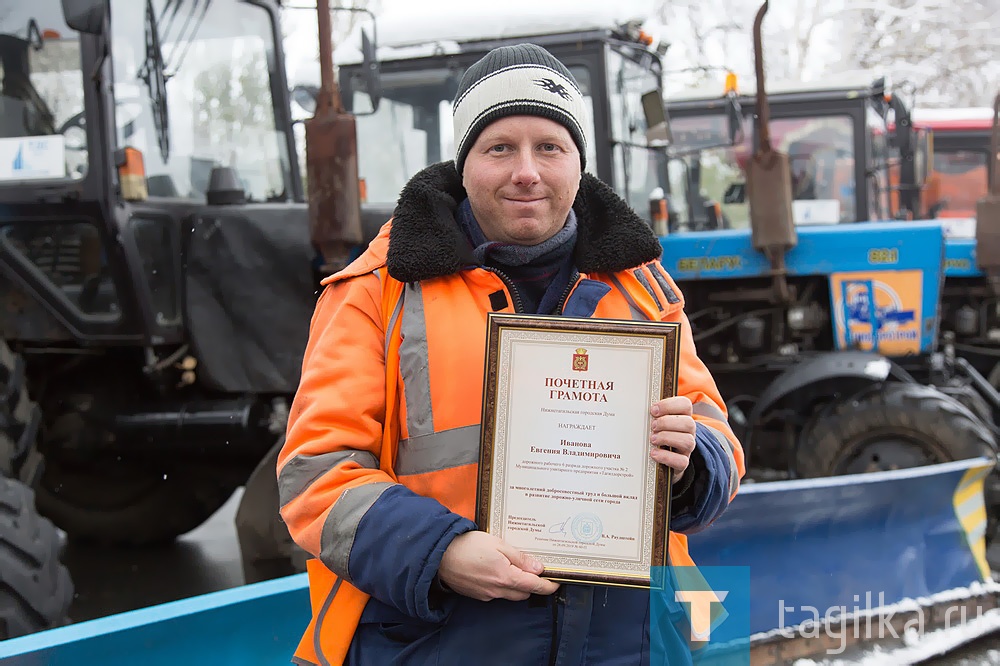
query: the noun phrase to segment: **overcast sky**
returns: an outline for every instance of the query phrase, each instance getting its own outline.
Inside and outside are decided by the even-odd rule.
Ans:
[[[547,24],[561,20],[573,20],[591,14],[605,18],[642,17],[651,15],[655,4],[652,0],[504,0],[503,4],[481,3],[469,0],[374,0],[368,6],[380,20],[377,26],[379,42],[399,36],[401,29],[412,35],[427,34],[431,31],[443,30],[447,34],[466,34],[466,28],[477,24],[495,28],[497,20],[514,17],[540,24]],[[304,62],[314,62],[317,39],[314,13],[307,10],[285,11],[283,18],[286,34],[294,34],[294,38],[286,40],[285,47],[288,56],[289,68],[293,72]],[[297,4],[308,4],[307,0],[292,0]],[[334,16],[346,16],[345,12],[334,12]]]
[[[889,21],[883,34],[858,25],[859,12],[871,12],[873,0],[786,0],[772,3],[764,20],[764,55],[769,84],[785,80],[822,81],[866,63],[863,75],[886,76],[891,83],[914,85],[919,95],[909,103],[936,105],[989,105],[1000,80],[1000,61],[991,55],[1000,47],[1000,11],[989,15],[989,4],[1000,0],[878,0],[875,17],[884,23],[897,14],[907,17],[902,21]],[[401,37],[417,40],[421,37],[454,38],[492,32],[515,23],[552,27],[591,15],[599,16],[603,23],[638,18],[645,21],[650,31],[670,42],[664,84],[665,95],[686,91],[699,77],[707,83],[724,80],[723,67],[735,70],[743,80],[753,81],[752,26],[759,0],[670,0],[662,25],[655,12],[663,0],[505,0],[501,3],[469,0],[373,0],[368,5],[378,17],[378,41],[383,44]],[[289,72],[292,80],[318,80],[315,4],[310,10],[285,11]],[[342,24],[348,13],[334,12],[335,19]],[[983,16],[982,25],[970,22],[970,16]],[[295,76],[306,68],[313,70],[310,76]],[[692,64],[712,70],[691,70]],[[291,0],[305,5],[315,0]]]

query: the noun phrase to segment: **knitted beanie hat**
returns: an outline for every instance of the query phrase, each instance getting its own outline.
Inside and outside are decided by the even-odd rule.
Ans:
[[[499,47],[489,52],[466,71],[460,83],[453,106],[454,135],[456,142],[456,166],[460,175],[463,171],[465,159],[481,131],[495,120],[512,115],[533,115],[548,118],[566,127],[579,150],[582,170],[585,166],[586,141],[582,123],[585,113],[583,96],[575,79],[568,69],[545,49],[533,44],[524,43],[516,45]]]

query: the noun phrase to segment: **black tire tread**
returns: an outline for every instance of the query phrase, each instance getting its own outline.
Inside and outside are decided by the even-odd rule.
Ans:
[[[70,540],[107,546],[142,547],[167,544],[204,523],[232,496],[235,488],[219,480],[180,472],[165,472],[163,478],[144,494],[128,505],[106,510],[96,510],[79,505],[73,497],[59,492],[58,467],[50,462],[46,470],[52,477],[44,480],[38,491],[39,508],[68,533]],[[94,476],[92,493],[102,494],[102,479]],[[115,493],[115,488],[108,488],[108,492]]]
[[[38,513],[33,488],[42,471],[42,459],[37,448],[38,431],[41,421],[41,410],[28,394],[23,357],[13,352],[6,342],[0,338],[0,641],[65,624],[75,590],[69,571],[60,561],[65,539],[51,521]]]
[[[945,462],[992,455],[992,433],[968,408],[955,399],[930,386],[910,383],[892,382],[866,390],[834,405],[807,428],[803,435],[796,457],[796,468],[800,477],[811,478],[832,475],[846,444],[874,429],[892,430],[917,433],[934,443],[937,455]]]
[[[20,479],[31,487],[37,481],[36,472],[37,465],[28,465],[32,454],[36,449],[38,429],[41,422],[41,411],[38,405],[30,399],[26,385],[23,358],[13,352],[5,341],[0,338],[0,475]]]
[[[52,522],[39,515],[35,508],[33,491],[18,480],[0,477],[0,641],[65,624],[73,597],[74,589],[69,572],[60,562],[62,539]]]

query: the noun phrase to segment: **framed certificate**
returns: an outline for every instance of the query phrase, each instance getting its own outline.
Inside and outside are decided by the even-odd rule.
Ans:
[[[538,558],[546,566],[542,576],[555,580],[635,587],[651,587],[651,568],[667,565],[671,470],[650,458],[650,404],[676,394],[680,331],[677,323],[568,318],[555,316],[488,313],[477,514],[479,528]]]

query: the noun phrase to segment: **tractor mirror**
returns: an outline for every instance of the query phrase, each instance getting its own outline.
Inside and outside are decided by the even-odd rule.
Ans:
[[[61,0],[63,15],[67,25],[78,32],[90,34],[101,34],[107,10],[107,0]]]
[[[744,123],[744,118],[741,106],[735,94],[729,94],[727,97],[726,112],[727,114],[728,136],[731,146],[742,142],[745,136]]]
[[[362,42],[363,72],[362,74],[366,91],[371,101],[371,114],[377,111],[381,97],[380,71],[377,56],[377,46],[373,39],[369,38],[367,33],[363,28],[361,32]]]
[[[640,96],[646,125],[646,135],[647,143],[651,146],[656,145],[661,146],[671,143],[673,139],[670,131],[668,114],[662,98],[658,89],[654,89]]]

